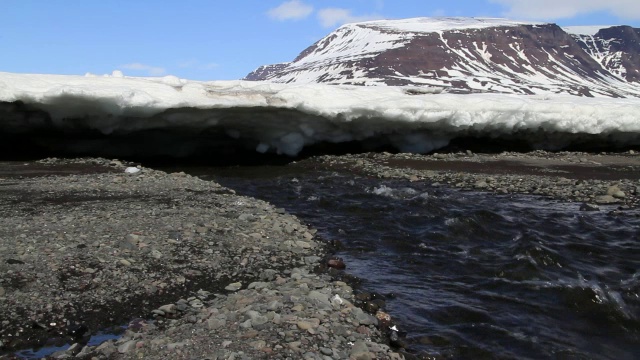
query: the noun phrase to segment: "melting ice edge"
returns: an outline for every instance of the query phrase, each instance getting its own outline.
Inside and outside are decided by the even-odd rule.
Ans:
[[[640,146],[640,99],[591,98],[554,94],[530,95],[486,94],[445,94],[429,88],[340,86],[315,84],[277,84],[265,82],[228,81],[198,82],[172,77],[150,78],[44,75],[0,73],[0,133],[5,144],[39,146],[65,152],[123,156],[134,154],[147,155],[189,156],[204,151],[215,151],[229,147],[241,147],[257,151],[295,156],[308,146],[323,143],[361,142],[368,147],[392,146],[400,151],[422,153],[440,148],[459,138],[485,138],[526,143],[532,148],[556,150],[582,143],[600,143],[609,146]]]

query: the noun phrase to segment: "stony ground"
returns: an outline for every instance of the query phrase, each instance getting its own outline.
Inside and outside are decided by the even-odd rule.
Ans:
[[[326,248],[314,237],[315,232],[284,211],[262,201],[235,195],[232,190],[180,173],[169,174],[144,168],[134,173],[126,173],[123,163],[99,159],[69,160],[48,159],[37,163],[2,164],[0,174],[0,341],[0,359],[12,358],[14,351],[56,341],[73,345],[54,354],[51,358],[221,359],[298,358],[319,359],[368,359],[403,358],[382,343],[383,337],[376,326],[385,313],[370,314],[354,306],[354,294],[350,285],[313,270],[326,264]],[[85,346],[88,334],[108,327],[130,323],[121,338],[93,346]]]

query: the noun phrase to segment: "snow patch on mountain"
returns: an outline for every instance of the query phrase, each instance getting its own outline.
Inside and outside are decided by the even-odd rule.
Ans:
[[[523,22],[504,19],[474,18],[418,18],[414,19],[371,21],[344,25],[306,49],[293,62],[261,67],[244,79],[286,83],[316,83],[362,85],[394,85],[437,86],[446,91],[458,93],[489,92],[493,93],[542,94],[564,93],[581,96],[606,97],[640,97],[640,89],[628,75],[633,61],[626,61],[625,51],[633,51],[631,44],[621,49],[609,47],[620,42],[616,38],[598,39],[598,44],[585,46],[584,42],[592,41],[600,27],[572,27],[567,29],[573,33],[595,33],[591,35],[569,34],[555,24]]]
[[[516,21],[503,18],[462,17],[424,17],[420,18],[414,18],[394,20],[378,20],[349,24],[343,26],[348,27],[359,26],[406,33],[427,33],[458,30],[480,29],[498,27],[505,27],[525,25],[540,25],[545,24],[540,22],[534,22]]]
[[[569,34],[578,35],[583,35],[594,36],[602,29],[609,28],[614,25],[594,25],[590,26],[566,26],[562,28]]]

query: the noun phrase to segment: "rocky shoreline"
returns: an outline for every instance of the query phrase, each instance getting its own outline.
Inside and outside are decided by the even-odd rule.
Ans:
[[[307,160],[321,166],[357,172],[380,178],[403,179],[413,182],[427,182],[435,186],[445,186],[466,191],[478,191],[496,194],[522,194],[540,196],[561,201],[576,202],[584,210],[597,210],[602,206],[606,207],[615,206],[617,212],[640,208],[640,153],[633,151],[622,153],[604,153],[556,152],[536,151],[528,153],[506,152],[499,154],[477,154],[467,151],[454,153],[425,155],[409,154],[372,153],[342,156],[321,156]]]
[[[384,344],[384,336],[376,325],[385,330],[385,313],[370,314],[357,307],[352,287],[316,269],[327,264],[327,247],[315,237],[315,232],[281,209],[259,200],[236,195],[233,191],[182,173],[167,173],[142,167],[128,168],[122,162],[100,159],[46,160],[34,163],[4,164],[0,177],[0,335],[1,359],[12,359],[16,350],[51,344],[52,339],[71,346],[53,354],[49,358],[242,359],[275,358],[337,359],[391,359],[403,357]],[[127,328],[119,339],[92,346],[85,345],[88,335],[98,330],[127,324]]]

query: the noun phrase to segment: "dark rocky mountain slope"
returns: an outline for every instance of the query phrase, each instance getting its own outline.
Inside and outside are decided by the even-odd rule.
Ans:
[[[489,92],[494,93],[535,94],[564,93],[583,96],[640,97],[640,29],[623,26],[600,29],[594,35],[584,34],[549,23],[529,23],[498,19],[470,18],[416,18],[412,19],[375,21],[344,25],[306,49],[292,62],[260,67],[246,76],[244,80],[267,81],[289,83],[325,83],[332,84],[417,86],[457,93]]]

